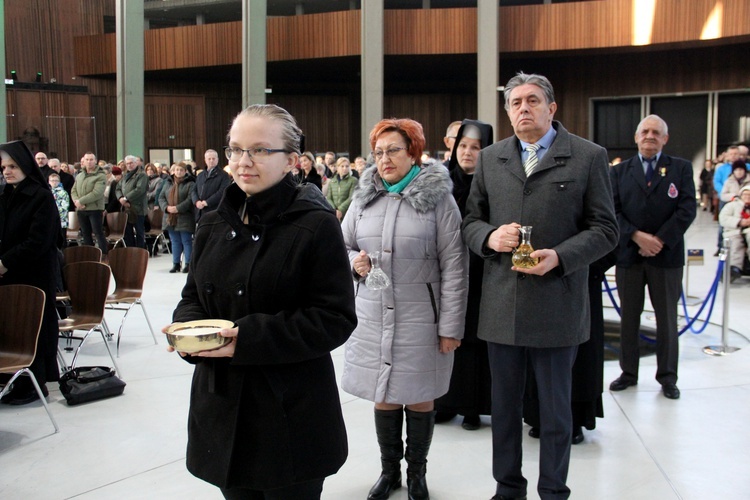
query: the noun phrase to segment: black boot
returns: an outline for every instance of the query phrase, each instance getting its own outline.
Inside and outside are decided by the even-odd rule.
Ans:
[[[176,273],[180,272],[181,268],[181,267],[180,263],[174,263],[172,269],[168,272],[172,273]]]
[[[406,426],[407,430],[406,451],[408,496],[409,500],[429,500],[429,494],[425,478],[427,457],[431,443],[435,421],[435,412],[416,412],[406,409]]]
[[[189,264],[185,264],[182,270],[183,273],[189,273]]]
[[[400,462],[403,457],[402,429],[403,425],[403,410],[381,410],[375,409],[374,413],[377,438],[381,453],[381,459],[382,473],[368,494],[368,500],[382,500],[387,499],[392,491],[401,487],[401,466]]]

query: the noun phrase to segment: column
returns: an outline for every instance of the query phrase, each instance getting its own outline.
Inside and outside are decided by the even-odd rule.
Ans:
[[[265,90],[266,86],[266,57],[267,53],[266,44],[266,33],[267,1],[243,0],[242,5],[242,104],[243,108],[253,104],[266,104]]]
[[[5,40],[4,0],[0,0],[0,67],[3,71],[3,80],[0,84],[0,142],[7,142],[7,106],[6,87],[4,82],[6,77],[10,78],[10,73],[6,74]]]
[[[361,99],[362,103],[361,118],[361,147],[360,151],[364,156],[370,151],[369,132],[376,123],[383,118],[384,64],[384,0],[368,0],[362,2],[361,13]]]
[[[121,159],[126,155],[145,156],[144,145],[144,9],[142,0],[116,0],[116,81],[117,103],[117,160]]]
[[[498,112],[500,100],[498,91],[499,71],[499,13],[500,9],[496,0],[478,0],[477,7],[477,63],[478,67],[477,80],[477,98],[478,110],[477,115],[478,119],[491,124],[495,133],[497,132]]]

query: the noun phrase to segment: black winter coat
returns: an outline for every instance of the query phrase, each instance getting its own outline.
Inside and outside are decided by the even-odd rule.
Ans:
[[[319,190],[312,186],[296,186],[290,174],[276,186],[249,198],[234,184],[227,189],[218,210],[202,217],[196,230],[193,256],[187,282],[174,315],[174,322],[216,317],[234,321],[239,328],[234,358],[185,358],[195,363],[188,428],[187,468],[196,476],[224,488],[270,489],[332,475],[341,467],[347,457],[347,439],[330,352],[345,342],[357,324],[350,271],[340,226]],[[238,213],[245,205],[250,224],[244,225]]]
[[[683,267],[685,262],[684,235],[696,216],[695,189],[692,164],[686,160],[661,153],[651,183],[647,185],[641,161],[637,155],[611,168],[610,172],[616,213],[619,226],[619,241],[617,266],[628,268],[637,263],[646,262],[656,267],[667,268],[676,268]],[[639,247],[631,238],[636,229],[658,236],[664,243],[664,248],[655,257],[643,257],[638,253]]]
[[[318,173],[314,166],[310,170],[309,174],[305,175],[304,170],[300,170],[298,178],[300,184],[312,184],[322,191],[322,178]]]
[[[27,178],[14,188],[7,185],[0,199],[0,260],[8,270],[0,280],[0,285],[23,284],[34,286],[43,290],[46,294],[45,309],[37,349],[37,355],[31,368],[40,383],[57,380],[59,375],[56,357],[59,332],[55,307],[56,278],[59,273],[58,252],[56,243],[60,235],[60,221],[56,205],[51,191]]]
[[[201,210],[195,209],[195,217],[196,223],[204,215],[217,209],[221,200],[225,190],[232,182],[231,177],[226,174],[218,165],[211,170],[205,170],[199,174],[196,180],[195,190],[192,195],[192,201],[194,206],[197,201],[202,200],[207,202],[207,206]]]

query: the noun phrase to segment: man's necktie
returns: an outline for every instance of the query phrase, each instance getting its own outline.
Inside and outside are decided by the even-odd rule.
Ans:
[[[645,176],[647,183],[651,183],[650,182],[654,174],[654,166],[655,158],[646,158],[644,157],[643,161],[644,161],[646,165],[646,169]]]
[[[528,178],[534,170],[538,164],[538,160],[537,151],[541,146],[538,144],[530,144],[524,149],[528,152],[528,156],[526,161],[524,164],[524,169]]]

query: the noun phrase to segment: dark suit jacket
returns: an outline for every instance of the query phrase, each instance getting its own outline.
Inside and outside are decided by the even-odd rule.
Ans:
[[[479,329],[479,339],[510,345],[534,347],[564,347],[578,345],[589,338],[588,266],[615,248],[617,241],[617,223],[612,202],[611,186],[608,179],[608,162],[606,152],[602,147],[571,134],[559,122],[554,121],[557,137],[528,180],[522,165],[518,139],[513,136],[481,150],[466,207],[466,216],[463,223],[464,241],[473,252],[485,258]],[[534,249],[554,249],[558,254],[560,265],[543,276],[527,275],[511,270],[511,254],[488,252],[485,243],[490,233],[500,226],[514,222],[533,227],[531,242]]]
[[[654,266],[666,268],[682,267],[685,263],[684,234],[696,216],[695,188],[691,163],[683,159],[669,156],[661,153],[650,187],[646,182],[642,163],[637,155],[613,167],[610,172],[615,206],[620,232],[617,266],[626,267],[645,261]],[[631,238],[636,229],[659,237],[664,243],[664,249],[654,257],[646,258],[638,254],[639,247]]]

